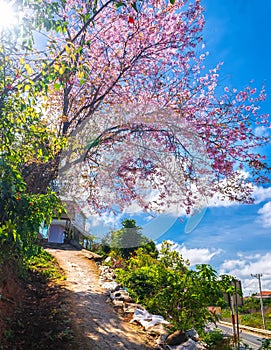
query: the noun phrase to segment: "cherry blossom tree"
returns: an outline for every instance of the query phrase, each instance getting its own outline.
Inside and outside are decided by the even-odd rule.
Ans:
[[[259,113],[259,104],[265,97],[264,89],[258,93],[250,85],[242,91],[225,87],[223,96],[218,96],[219,76],[219,65],[208,71],[204,66],[205,55],[202,34],[204,24],[203,9],[199,1],[180,0],[170,3],[165,0],[151,0],[131,2],[66,0],[54,2],[44,0],[35,4],[39,8],[49,9],[36,17],[34,22],[45,38],[46,50],[27,56],[22,65],[22,78],[20,84],[25,85],[25,90],[38,89],[46,94],[46,121],[60,138],[68,139],[66,149],[62,149],[51,162],[40,165],[34,162],[25,167],[24,176],[30,190],[34,192],[43,192],[49,182],[59,176],[58,183],[65,196],[88,204],[91,211],[96,212],[124,207],[135,203],[147,211],[163,211],[175,204],[188,212],[202,204],[202,198],[219,193],[223,198],[248,203],[252,201],[252,183],[267,181],[270,168],[257,148],[269,142],[269,138],[257,136],[254,129],[258,125],[270,127],[269,117]]]

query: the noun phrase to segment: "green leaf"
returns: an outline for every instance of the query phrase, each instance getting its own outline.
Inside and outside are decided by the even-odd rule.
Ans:
[[[133,2],[131,6],[132,6],[135,11],[138,12],[138,11],[137,7],[136,2]]]
[[[61,88],[61,84],[59,83],[55,83],[54,86],[55,90],[57,91]]]
[[[120,2],[116,4],[116,8],[119,8],[125,6],[126,8],[126,4],[122,2]]]

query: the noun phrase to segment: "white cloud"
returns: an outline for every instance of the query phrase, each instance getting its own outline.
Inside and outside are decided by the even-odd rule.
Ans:
[[[98,241],[106,236],[111,230],[115,230],[121,227],[121,221],[123,218],[122,213],[114,215],[111,211],[111,213],[105,213],[99,216],[100,215],[94,215],[88,216],[86,227],[86,231],[90,234],[94,235]]]
[[[221,251],[222,250],[217,250],[211,251],[207,248],[197,248],[189,249],[184,246],[180,249],[180,252],[183,256],[184,258],[189,260],[192,267],[193,266],[197,264],[206,264],[210,263],[210,262],[214,256],[218,255]]]
[[[208,200],[208,207],[227,207],[237,205],[241,204],[240,203],[233,201],[230,200],[226,198],[222,198],[221,194],[217,193],[212,198]]]
[[[207,248],[190,248],[192,249],[187,248],[184,244],[178,244],[172,241],[168,241],[173,244],[172,249],[177,251],[182,254],[182,255],[185,260],[188,259],[190,263],[190,266],[194,266],[198,264],[209,264],[213,257],[221,253],[221,249],[211,250]],[[161,246],[161,244],[160,244],[157,246],[158,250]]]
[[[271,267],[271,253],[267,253],[263,255],[258,254],[247,256],[244,254],[240,254],[240,259],[227,260],[220,266],[219,274],[228,274],[233,276],[241,280],[242,282],[243,291],[244,295],[249,295],[258,291],[258,279],[250,275],[262,274],[261,282],[263,290],[271,290],[271,273],[270,275]]]
[[[227,260],[226,262],[225,260],[221,267],[222,271],[225,270],[232,270],[238,268],[238,269],[246,267],[245,266],[245,261],[241,260]]]
[[[260,217],[259,222],[261,222],[261,225],[266,228],[271,227],[271,202],[267,202],[263,207],[258,210],[258,214],[260,214]]]
[[[253,195],[255,198],[255,203],[257,204],[266,200],[271,199],[271,187],[265,188],[261,186],[259,187],[254,187]]]
[[[261,137],[265,137],[269,135],[269,131],[267,127],[263,126],[259,126],[255,128],[255,132],[256,136]]]
[[[239,276],[248,276],[251,274],[262,273],[267,272],[265,273],[270,273],[271,269],[271,253],[265,253],[267,254],[260,256],[261,255],[257,254],[254,256],[250,255],[250,257],[246,259],[244,255],[241,260],[227,260],[221,265],[220,270],[221,273],[229,273],[235,275],[235,274]]]

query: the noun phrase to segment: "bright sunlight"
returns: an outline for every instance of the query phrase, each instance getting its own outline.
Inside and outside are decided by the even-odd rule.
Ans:
[[[11,2],[0,0],[0,29],[5,28],[9,26],[14,24],[16,19],[14,10],[12,7],[13,2]]]

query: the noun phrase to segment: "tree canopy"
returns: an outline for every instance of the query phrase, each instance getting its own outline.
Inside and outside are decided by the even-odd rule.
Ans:
[[[256,125],[269,126],[268,116],[259,114],[259,104],[265,97],[264,89],[257,94],[255,89],[249,86],[242,91],[225,87],[223,95],[219,97],[216,89],[219,83],[219,65],[210,70],[205,70],[202,31],[204,24],[203,9],[198,1],[178,1],[172,4],[162,0],[137,2],[132,6],[116,2],[98,3],[94,6],[83,4],[79,1],[65,1],[58,5],[58,18],[60,23],[65,23],[64,28],[49,40],[45,68],[34,75],[34,81],[39,80],[42,73],[49,81],[47,113],[57,128],[59,135],[70,137],[70,144],[62,156],[61,175],[60,180],[62,193],[78,201],[84,197],[91,211],[97,213],[117,207],[121,209],[135,202],[146,211],[162,211],[177,204],[188,212],[202,204],[202,198],[219,193],[223,198],[248,203],[252,201],[252,182],[257,183],[268,180],[269,166],[256,148],[269,142],[269,138],[256,135],[255,130]],[[246,178],[247,170],[251,175]]]
[[[123,258],[129,258],[131,254],[132,254],[140,247],[144,247],[145,251],[151,252],[151,251],[155,254],[156,249],[155,248],[155,242],[151,241],[145,236],[141,233],[142,227],[136,225],[136,221],[132,219],[126,219],[122,221],[122,228],[115,231],[111,231],[109,235],[103,240],[103,245],[110,247],[111,252],[117,256],[119,255]]]
[[[184,0],[175,1],[157,0],[122,2],[113,0],[88,2],[77,0],[19,0],[14,2],[19,21],[17,26],[1,29],[0,38],[1,138],[1,175],[8,187],[10,198],[19,191],[11,184],[6,165],[19,175],[23,190],[28,196],[45,194],[56,177],[62,198],[74,199],[92,212],[100,213],[106,210],[122,209],[126,206],[136,205],[146,211],[163,211],[175,205],[188,213],[202,204],[202,198],[219,193],[223,198],[248,203],[252,201],[253,184],[268,181],[269,166],[257,148],[271,142],[268,137],[258,135],[255,131],[256,126],[270,126],[269,117],[260,113],[260,103],[265,97],[264,89],[258,92],[251,85],[240,91],[226,87],[221,97],[217,91],[220,65],[208,71],[204,66],[205,53],[202,35],[204,24],[204,12],[199,0],[192,1]],[[6,213],[2,223],[9,219]]]

